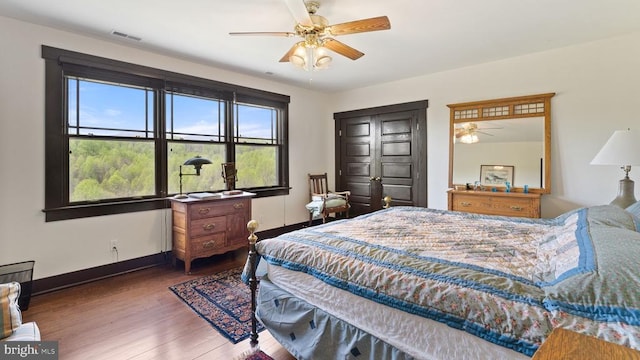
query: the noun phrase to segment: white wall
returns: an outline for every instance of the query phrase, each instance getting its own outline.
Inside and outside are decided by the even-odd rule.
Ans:
[[[640,116],[636,105],[640,96],[640,32],[630,35],[444,72],[334,94],[332,111],[343,111],[425,99],[429,100],[427,120],[428,126],[428,207],[446,209],[447,205],[448,172],[449,110],[446,104],[553,92],[557,93],[552,99],[552,193],[542,197],[542,217],[552,217],[577,207],[609,203],[617,194],[619,180],[625,176],[616,166],[591,166],[590,161],[615,130],[640,127]],[[640,181],[640,169],[631,172],[630,177]]]
[[[262,79],[239,74],[91,38],[0,17],[0,70],[0,200],[0,264],[29,260],[36,260],[34,279],[42,278],[157,253],[171,249],[170,215],[168,210],[149,211],[45,223],[43,214],[45,178],[44,169],[44,61],[41,57],[41,44],[235,84],[291,96],[289,119],[291,195],[256,199],[253,203],[253,217],[259,221],[261,230],[307,221],[309,216],[304,207],[308,200],[307,173],[317,171],[331,171],[332,164],[324,151],[327,138],[333,138],[333,122],[327,95]],[[113,257],[108,245],[112,238],[119,241],[119,259]]]
[[[428,202],[430,207],[443,209],[447,207],[449,112],[445,104],[551,92],[558,93],[552,100],[552,194],[543,196],[542,216],[549,217],[580,206],[607,203],[617,194],[617,182],[624,174],[614,167],[590,166],[589,162],[614,130],[637,126],[639,119],[634,105],[640,93],[640,34],[632,35],[450,71],[329,95],[223,70],[95,39],[0,17],[0,70],[0,199],[0,264],[36,259],[35,278],[42,278],[147,255],[170,249],[170,218],[166,210],[133,213],[45,223],[42,211],[44,200],[44,63],[39,52],[42,44],[269,91],[290,95],[290,178],[292,189],[290,195],[253,200],[253,215],[265,229],[306,221],[307,172],[327,172],[332,175],[334,166],[333,138],[334,124],[332,114],[336,112],[428,99]],[[113,259],[108,243],[114,238],[119,240],[119,259]],[[636,169],[631,174],[635,178],[640,171]]]

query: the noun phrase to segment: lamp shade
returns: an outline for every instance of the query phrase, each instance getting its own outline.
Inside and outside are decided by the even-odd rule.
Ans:
[[[200,167],[205,164],[211,164],[213,163],[209,160],[198,155],[185,161],[183,164],[183,165],[187,165],[200,166]]]
[[[202,165],[207,164],[211,164],[213,163],[209,160],[198,155],[185,161],[182,165],[193,165],[196,171],[196,175],[200,176],[200,171],[202,167]]]
[[[617,130],[609,139],[597,154],[591,162],[592,165],[612,165],[631,166],[640,165],[640,131],[628,129],[630,130]]]

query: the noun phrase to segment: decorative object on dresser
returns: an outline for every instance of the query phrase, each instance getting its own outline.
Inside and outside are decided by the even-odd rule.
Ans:
[[[179,168],[179,194],[174,197],[177,198],[187,198],[187,195],[183,194],[182,189],[182,177],[190,175],[196,176],[200,176],[200,172],[203,165],[212,163],[211,161],[198,155],[185,161]],[[182,165],[193,165],[195,169],[196,173],[182,173]]]
[[[234,162],[228,163],[221,163],[222,171],[221,175],[227,187],[227,191],[231,191],[235,190],[235,185],[238,179],[237,174],[237,170]]]
[[[483,185],[493,186],[496,185],[505,185],[505,183],[513,183],[514,175],[514,166],[496,165],[481,165],[480,176],[480,183]]]
[[[251,197],[256,194],[242,191],[240,195],[222,195],[214,198],[202,200],[190,197],[182,199],[171,198],[173,243],[172,248],[174,265],[177,258],[185,262],[185,273],[191,273],[191,263],[194,259],[203,258],[241,248],[246,246],[246,239],[248,235],[245,225],[251,216]]]
[[[550,193],[551,189],[551,125],[551,99],[556,93],[543,94],[452,104],[447,105],[450,109],[450,133],[449,186],[448,196],[449,210],[464,211],[484,214],[529,217],[540,217],[540,195]],[[479,141],[472,143],[465,143],[454,140],[464,133],[465,129],[474,129],[473,133],[479,137]],[[476,129],[491,129],[491,131],[476,131]],[[478,181],[478,167],[480,167],[480,181]],[[484,164],[510,164],[506,165],[490,165]],[[517,166],[518,172],[514,171]]]
[[[632,165],[640,165],[640,132],[634,130],[628,129],[615,131],[609,139],[591,162],[592,165],[619,165],[625,173],[625,177],[619,181],[619,191],[618,195],[610,204],[615,205],[625,208],[637,201],[634,195],[634,182],[629,177],[629,173]]]

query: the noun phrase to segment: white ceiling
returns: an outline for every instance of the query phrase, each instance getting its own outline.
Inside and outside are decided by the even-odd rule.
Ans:
[[[295,22],[284,0],[0,0],[0,15],[103,39],[277,81],[327,92],[344,90],[437,72],[610,37],[640,31],[640,0],[322,0],[318,14],[327,18],[331,24],[387,15],[391,23],[390,30],[339,36],[339,40],[366,54],[354,62],[335,53],[330,69],[314,72],[306,72],[279,60],[298,39],[282,37],[231,37],[228,32],[255,31],[293,31]],[[139,42],[118,37],[110,34],[114,30],[141,38]]]

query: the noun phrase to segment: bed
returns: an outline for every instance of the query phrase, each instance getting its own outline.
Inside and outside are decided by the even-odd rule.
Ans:
[[[413,207],[393,207],[358,217],[307,228],[256,242],[255,223],[251,224],[250,251],[245,273],[253,293],[255,316],[292,355],[300,359],[525,359],[531,356],[555,328],[564,328],[640,350],[640,204],[624,209],[609,205],[577,209],[552,219],[528,219],[481,215]],[[251,343],[257,347],[257,333],[254,326]]]

